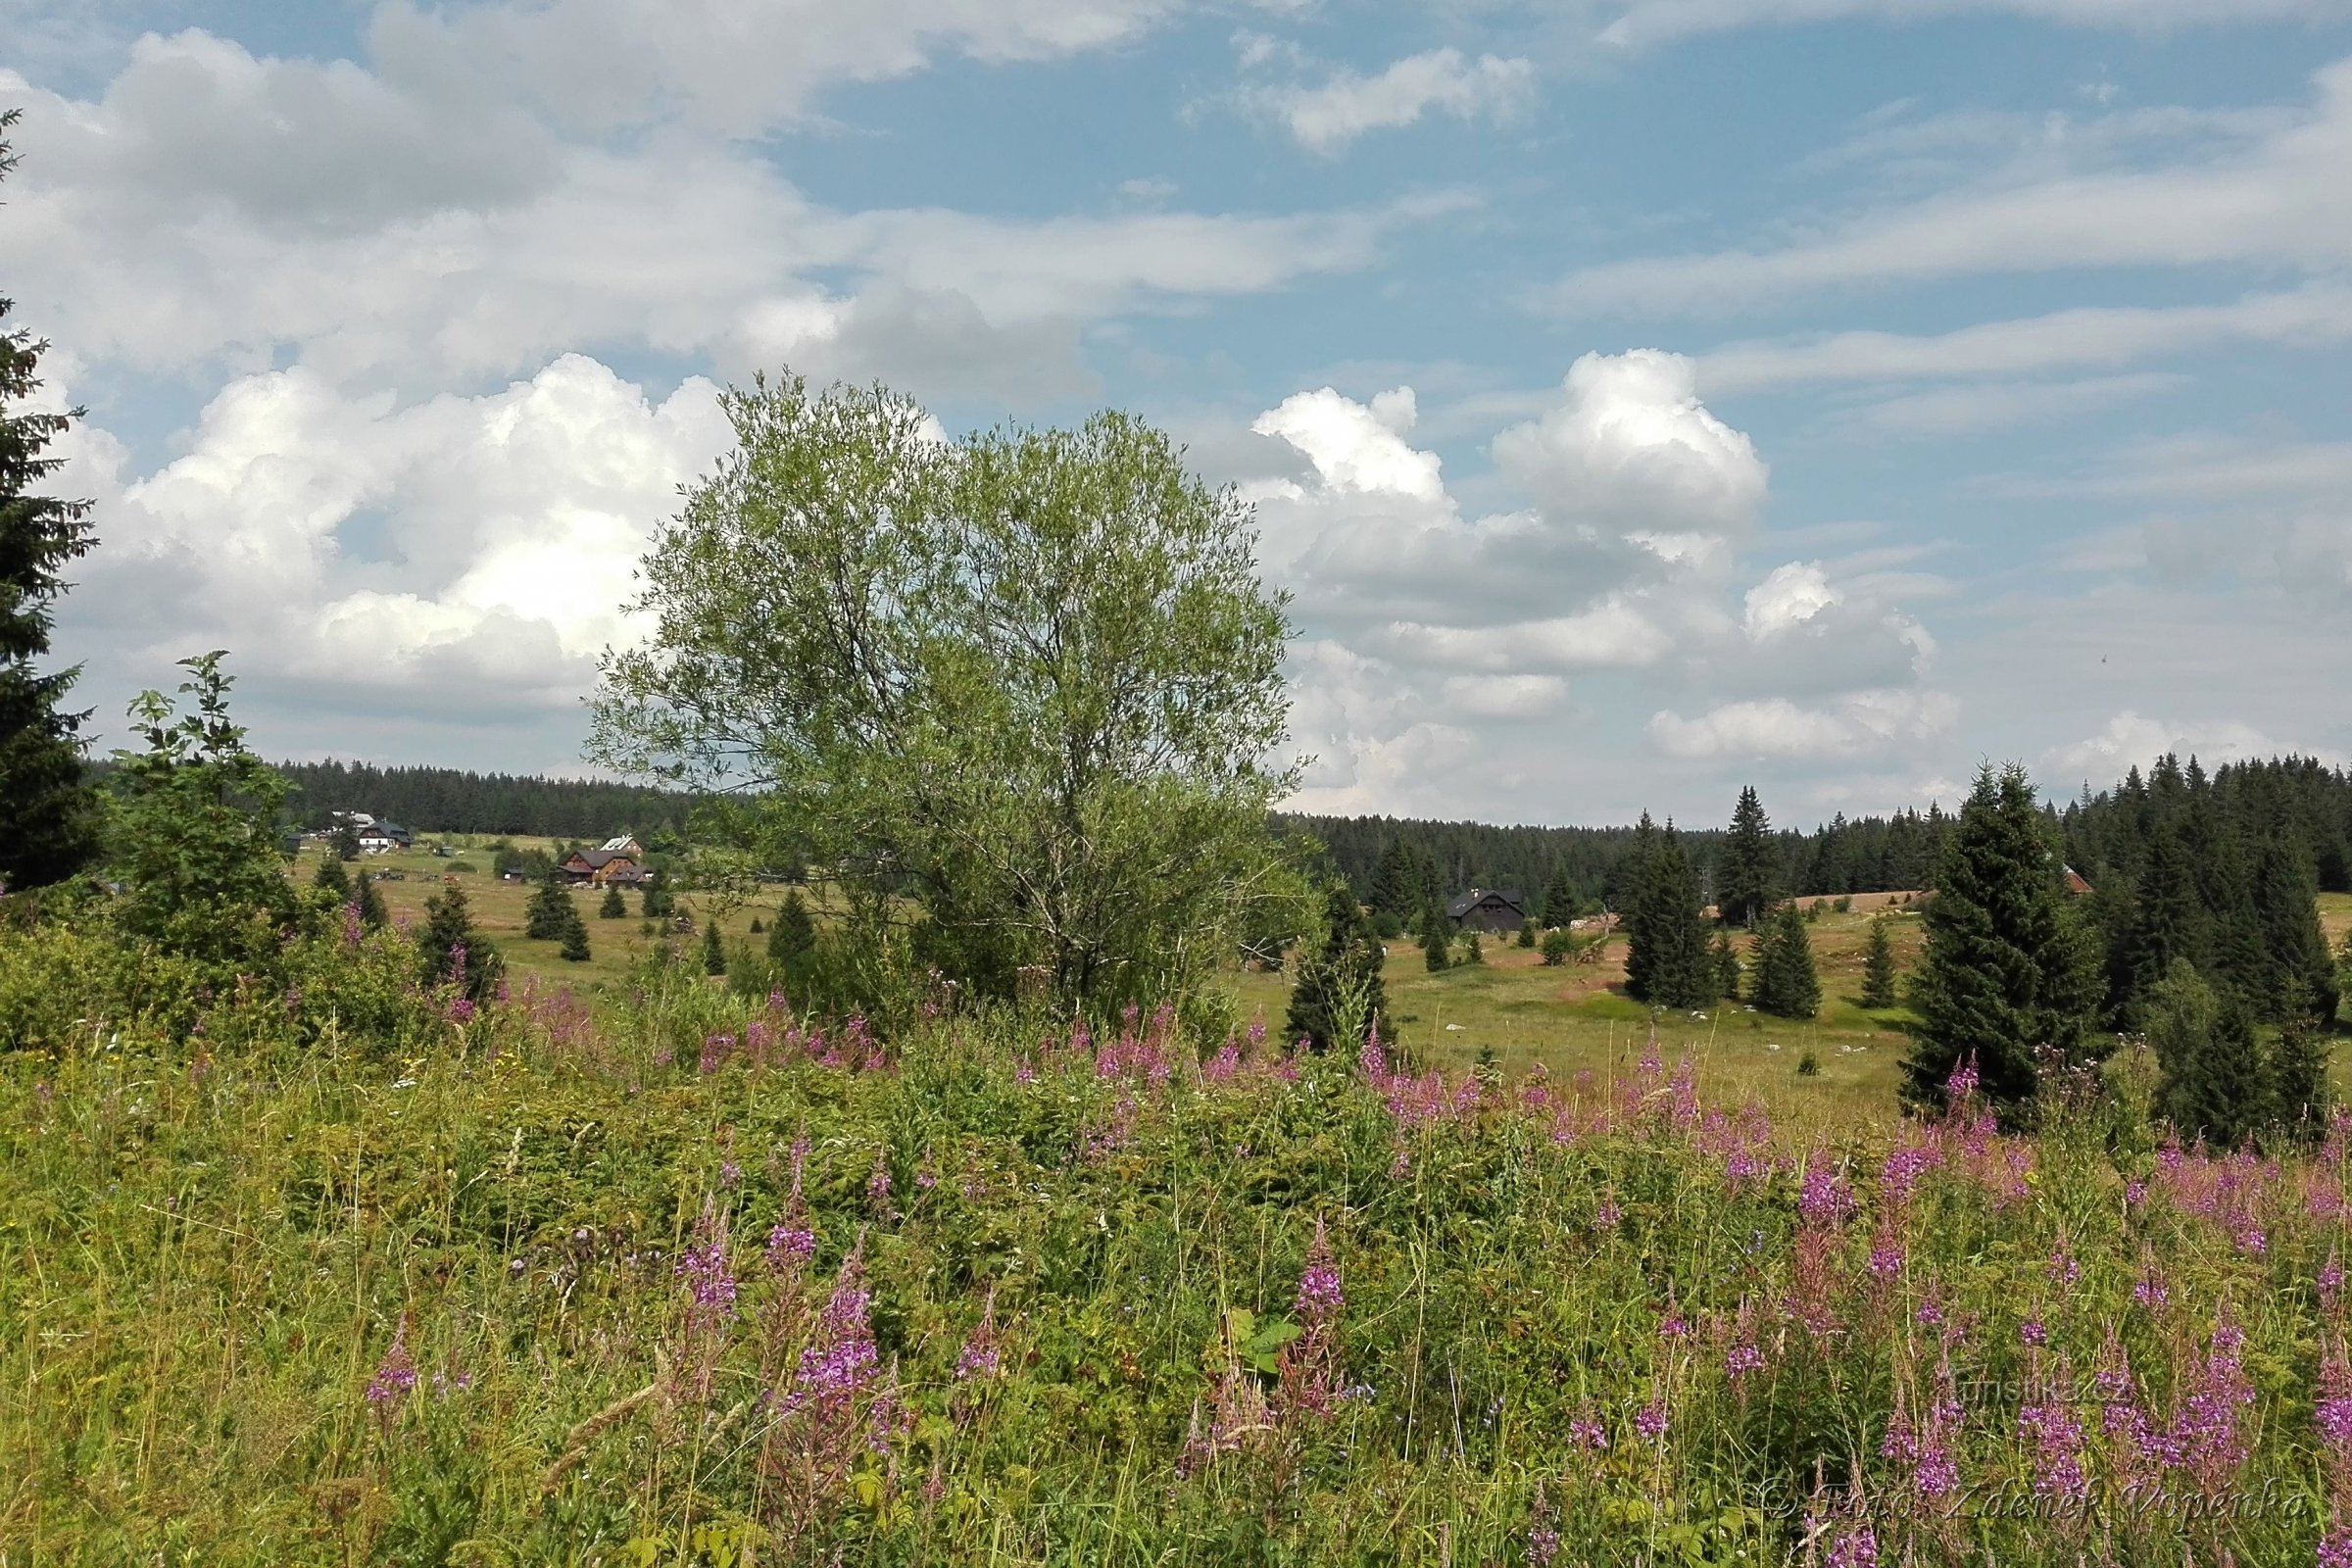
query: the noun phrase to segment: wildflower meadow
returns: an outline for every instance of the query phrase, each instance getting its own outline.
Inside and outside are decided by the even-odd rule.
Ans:
[[[1097,1029],[958,1007],[945,990],[885,1027],[734,993],[688,962],[650,960],[609,1012],[525,984],[469,1007],[452,983],[426,984],[399,933],[327,930],[292,956],[296,988],[145,1006],[67,931],[32,929],[0,940],[0,998],[24,1048],[0,1058],[0,1556],[10,1564],[1036,1563],[2351,1563],[2352,1375],[2345,1348],[2346,1123],[2312,1157],[2212,1156],[2155,1136],[2135,1052],[2108,1062],[2105,1095],[2053,1085],[2031,1137],[2000,1133],[1961,1069],[1948,1112],[1798,1139],[1752,1106],[1704,1104],[1669,1038],[1618,1078],[1442,1074],[1391,1056],[1374,1029],[1356,1052],[1307,1053],[1254,1025],[1200,1039],[1162,1008]]]

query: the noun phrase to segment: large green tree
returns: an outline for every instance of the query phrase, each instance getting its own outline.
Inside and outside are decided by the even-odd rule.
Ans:
[[[54,604],[67,588],[63,570],[94,546],[88,504],[35,493],[62,462],[47,452],[81,411],[44,412],[25,408],[39,387],[38,361],[48,345],[21,328],[0,331],[0,885],[24,889],[59,882],[86,866],[99,852],[101,816],[87,782],[78,729],[86,714],[64,711],[61,705],[79,673],[78,666],[44,671],[38,663],[50,651]],[[21,112],[0,113],[0,179],[16,166],[6,135]],[[13,309],[13,300],[0,296],[0,324]]]
[[[2047,1049],[2067,1060],[2082,1059],[2102,988],[2098,943],[2066,893],[2052,828],[2036,805],[2034,788],[2021,766],[1983,767],[1945,848],[1934,897],[1925,907],[1926,950],[1913,992],[1921,1018],[1904,1063],[1903,1098],[1914,1102],[1940,1103],[1945,1081],[1964,1058],[1976,1061],[1982,1091],[2012,1116],[2038,1087],[2037,1054]]]
[[[738,794],[737,829],[758,840],[795,839],[873,910],[920,909],[929,958],[980,992],[1009,993],[1023,971],[1042,976],[1060,1003],[1098,1009],[1185,990],[1233,948],[1248,904],[1294,890],[1266,827],[1269,807],[1295,787],[1296,769],[1267,765],[1286,738],[1287,599],[1263,587],[1253,565],[1250,506],[1194,478],[1167,437],[1128,416],[1102,413],[1075,430],[1004,428],[944,443],[919,406],[883,388],[811,391],[790,375],[725,395],[738,445],[658,533],[642,566],[654,631],[643,647],[607,656],[590,755],[616,769]]]
[[[1768,820],[1753,787],[1742,787],[1720,854],[1716,892],[1719,917],[1727,924],[1754,928],[1765,918],[1776,899],[1778,878],[1775,850]]]

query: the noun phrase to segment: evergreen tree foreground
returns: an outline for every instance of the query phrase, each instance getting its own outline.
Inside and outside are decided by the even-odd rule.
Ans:
[[[79,408],[60,414],[24,411],[41,384],[36,368],[47,344],[19,329],[0,332],[0,887],[26,889],[61,883],[92,862],[99,853],[101,817],[96,798],[87,781],[78,730],[87,713],[67,712],[61,706],[79,674],[78,666],[44,673],[37,662],[50,652],[54,603],[68,588],[62,572],[94,546],[89,504],[33,493],[61,465],[47,450],[81,415]],[[16,166],[6,136],[21,111],[0,112],[0,180]],[[13,308],[13,300],[0,296],[0,323]]]

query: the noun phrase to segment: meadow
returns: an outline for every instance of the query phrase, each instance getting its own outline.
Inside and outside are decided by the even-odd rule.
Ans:
[[[2349,1562],[2337,1510],[2352,1480],[2352,1376],[2344,1355],[2345,1123],[2310,1158],[2214,1157],[2165,1145],[2143,1114],[2150,1067],[2136,1051],[2110,1061],[2108,1096],[2060,1088],[2032,1138],[2000,1135],[1973,1098],[1948,1116],[1904,1122],[1878,1093],[1891,1023],[1831,1009],[1819,1028],[1820,1079],[1795,1075],[1799,1035],[1737,1012],[1649,1032],[1593,974],[1523,965],[1515,949],[1439,976],[1389,968],[1401,1041],[1303,1057],[1261,1029],[1188,1040],[1162,1014],[1096,1032],[923,1000],[888,1028],[735,995],[691,963],[599,955],[594,1003],[519,971],[508,1000],[474,1013],[423,986],[397,932],[306,938],[286,995],[188,994],[181,1008],[147,1004],[74,933],[42,928],[0,936],[0,1003],[46,1009],[46,1044],[0,1059],[0,1556],[14,1563],[1815,1563]],[[1816,925],[1834,998],[1848,927]]]

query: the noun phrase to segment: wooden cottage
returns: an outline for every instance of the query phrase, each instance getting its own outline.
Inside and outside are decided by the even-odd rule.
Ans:
[[[574,852],[560,866],[561,872],[573,883],[600,887],[610,885],[636,886],[649,879],[651,873],[642,866],[637,858],[614,850],[601,848]]]
[[[1489,933],[1517,932],[1528,917],[1525,899],[1517,892],[1474,889],[1447,904],[1446,913],[1457,930]]]

